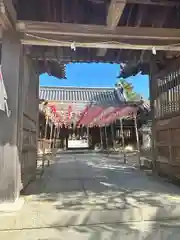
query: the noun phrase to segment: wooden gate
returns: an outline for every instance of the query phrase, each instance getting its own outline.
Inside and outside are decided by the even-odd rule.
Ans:
[[[37,159],[37,149],[38,131],[39,101],[39,97],[38,99],[39,93],[39,85],[38,81],[39,81],[38,77],[34,69],[30,60],[26,58],[25,60],[24,71],[25,80],[24,87],[24,99],[25,99],[23,108],[22,135],[23,135],[22,140],[22,144],[21,167],[21,176],[23,184],[23,186],[26,186],[29,182],[34,177],[36,173]]]
[[[159,173],[167,175],[174,178],[174,177],[179,178],[180,174],[180,59],[173,62],[171,66],[168,66],[166,70],[158,74],[153,80],[153,93],[155,101],[154,102],[154,116],[155,138],[155,144],[156,166],[157,170]]]

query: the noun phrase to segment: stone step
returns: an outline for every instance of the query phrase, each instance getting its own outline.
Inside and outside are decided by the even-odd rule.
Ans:
[[[63,208],[63,206],[60,206],[58,202],[52,202],[32,201],[30,205],[29,202],[27,208],[27,201],[21,210],[17,214],[10,216],[0,216],[0,231],[4,230],[8,231],[13,229],[16,230],[39,228],[47,228],[52,226],[57,227],[63,227],[82,226],[86,225],[107,224],[119,224],[136,223],[146,221],[153,221],[176,220],[174,219],[180,220],[180,204],[175,204],[170,206],[166,205],[164,207],[148,206],[130,207],[127,209],[114,209],[110,210],[102,209],[95,209],[95,207],[91,209],[78,209],[74,210]]]
[[[8,232],[4,231],[0,232],[0,239],[4,239],[11,240],[9,239],[17,240],[21,239],[22,240],[57,240],[64,239],[71,240],[69,239],[78,240],[96,239],[98,240],[102,239],[103,240],[115,240],[119,239],[134,240],[143,240],[147,239],[160,240],[160,239],[165,240],[170,240],[168,239],[176,240],[180,240],[180,223],[176,221],[170,222],[143,222],[139,223],[119,224],[110,224],[94,225],[74,226],[66,228],[62,228],[57,226],[52,226],[49,228],[41,228],[25,229],[22,231],[10,231]]]

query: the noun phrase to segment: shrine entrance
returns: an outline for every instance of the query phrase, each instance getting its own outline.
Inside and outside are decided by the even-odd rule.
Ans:
[[[121,73],[123,77],[133,76],[139,73],[150,75],[150,95],[152,118],[152,151],[154,167],[160,172],[168,172],[172,176],[179,176],[179,142],[178,133],[180,128],[179,123],[179,84],[180,18],[180,1],[140,1],[128,0],[121,1],[117,0],[105,1],[98,0],[70,1],[61,0],[57,1],[49,0],[43,1],[35,0],[0,0],[0,26],[2,74],[7,97],[3,88],[2,105],[7,102],[11,114],[6,114],[4,106],[0,112],[0,201],[14,201],[19,198],[20,192],[24,185],[33,177],[36,166],[36,158],[39,127],[38,119],[39,93],[38,79],[40,74],[45,72],[60,79],[66,79],[66,73],[65,65],[74,62],[104,62],[120,64]],[[80,133],[75,133],[76,138],[80,138]],[[158,65],[150,69],[149,65]],[[125,65],[124,69],[121,65],[122,61]],[[74,138],[73,134],[69,135]]]

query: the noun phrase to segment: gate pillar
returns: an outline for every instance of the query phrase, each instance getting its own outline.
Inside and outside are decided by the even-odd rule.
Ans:
[[[21,106],[22,102],[21,98],[22,94],[23,68],[23,64],[22,57],[23,53],[21,44],[18,35],[13,31],[8,30],[3,32],[2,44],[1,57],[2,73],[5,87],[7,94],[7,102],[8,106],[11,113],[9,117],[6,112],[0,111],[0,202],[13,202],[19,198],[20,191],[22,187],[21,182],[20,151],[21,147],[20,146],[22,134],[21,135],[22,112],[22,108]]]
[[[151,153],[153,164],[153,169],[155,172],[156,168],[157,153],[156,148],[156,138],[155,121],[155,108],[156,84],[154,83],[155,79],[156,81],[155,76],[158,70],[157,67],[156,62],[156,58],[154,55],[151,59],[150,66],[149,87],[150,105],[151,111],[151,122],[152,120],[151,129]]]
[[[22,111],[23,117],[23,121],[21,126],[22,132],[21,150],[22,150],[21,159],[21,177],[24,188],[27,184],[35,178],[37,163],[37,145],[39,125],[38,123],[39,111],[39,77],[36,70],[36,66],[33,62],[28,56],[24,56],[24,74],[23,89],[23,93],[22,97],[23,101]]]

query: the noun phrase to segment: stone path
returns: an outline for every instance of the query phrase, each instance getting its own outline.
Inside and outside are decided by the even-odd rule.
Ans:
[[[24,197],[25,203],[20,211],[9,215],[4,215],[0,216],[0,239],[29,240],[38,240],[75,239],[82,240],[86,239],[93,240],[112,240],[127,239],[138,240],[163,239],[180,240],[180,188],[173,185],[153,176],[147,176],[142,172],[129,165],[124,166],[118,159],[111,159],[103,155],[96,153],[90,153],[86,152],[85,154],[58,154],[54,162],[46,169],[42,179],[38,179],[27,188]]]

